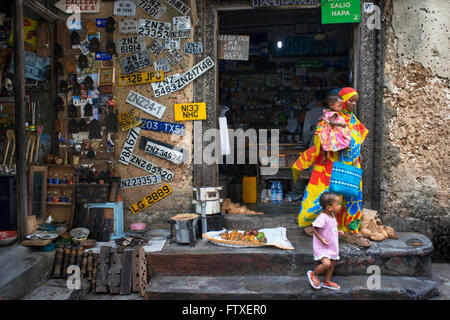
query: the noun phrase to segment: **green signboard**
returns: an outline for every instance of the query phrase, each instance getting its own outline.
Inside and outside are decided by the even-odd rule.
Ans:
[[[360,22],[360,0],[321,0],[321,10],[322,24],[345,23],[356,23]]]

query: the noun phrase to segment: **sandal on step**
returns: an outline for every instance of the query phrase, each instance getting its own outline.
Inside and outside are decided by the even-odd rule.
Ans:
[[[319,279],[314,275],[313,271],[309,270],[307,273],[307,277],[311,285],[314,289],[320,289],[321,287]]]
[[[321,287],[322,287],[332,290],[340,290],[340,286],[339,285],[335,283],[330,281],[331,282],[327,282],[325,281],[321,283]]]

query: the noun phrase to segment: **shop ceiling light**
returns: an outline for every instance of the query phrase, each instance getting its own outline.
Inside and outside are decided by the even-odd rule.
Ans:
[[[278,40],[277,42],[277,46],[278,48],[282,48],[283,44],[281,40]]]

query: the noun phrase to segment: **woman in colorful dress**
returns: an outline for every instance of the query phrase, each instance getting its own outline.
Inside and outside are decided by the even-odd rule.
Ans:
[[[337,93],[343,98],[342,113],[341,115],[345,120],[351,133],[350,146],[344,150],[337,152],[328,152],[325,154],[320,142],[320,134],[322,130],[324,122],[322,121],[318,123],[314,138],[314,145],[301,154],[294,164],[292,168],[294,179],[296,182],[300,172],[314,165],[310,180],[305,192],[301,205],[298,218],[299,227],[305,228],[305,232],[310,234],[309,230],[316,217],[321,213],[321,207],[319,203],[319,199],[322,193],[329,191],[329,187],[332,169],[334,161],[339,161],[340,152],[342,155],[342,161],[347,164],[354,165],[360,168],[360,162],[361,146],[369,132],[364,125],[359,121],[354,113],[359,97],[355,89],[346,86]],[[359,192],[357,197],[347,197],[341,196],[342,206],[340,211],[336,217],[338,223],[339,229],[345,232],[343,238],[348,242],[364,247],[370,246],[370,241],[362,236],[359,231],[362,207],[362,181]],[[326,157],[325,162],[321,161]]]

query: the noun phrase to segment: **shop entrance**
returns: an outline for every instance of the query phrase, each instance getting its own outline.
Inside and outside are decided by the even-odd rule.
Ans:
[[[290,10],[272,10],[251,10],[219,11],[218,15],[219,35],[250,35],[249,60],[218,60],[219,74],[218,92],[220,113],[224,105],[229,108],[226,115],[229,130],[234,128],[236,137],[240,128],[248,135],[257,132],[258,141],[247,138],[245,144],[245,163],[239,162],[238,155],[239,147],[238,138],[234,137],[234,161],[230,162],[230,156],[219,167],[219,180],[229,198],[236,203],[244,203],[250,208],[261,211],[288,212],[297,212],[311,173],[307,170],[294,184],[291,167],[300,153],[307,149],[311,142],[311,135],[304,131],[304,126],[313,132],[316,121],[321,112],[316,112],[328,92],[347,86],[354,86],[355,72],[355,39],[356,27],[352,24],[342,24],[322,25],[320,8],[314,8]],[[267,146],[261,146],[260,134],[262,129],[267,129]],[[278,168],[277,173],[270,175],[262,174],[267,167]],[[256,142],[258,150],[257,162],[248,153],[256,150],[252,147]],[[277,136],[273,129],[278,130],[279,138],[278,145],[272,144]],[[261,156],[260,148],[267,148],[266,157]],[[309,110],[317,110],[312,112],[306,117]]]

